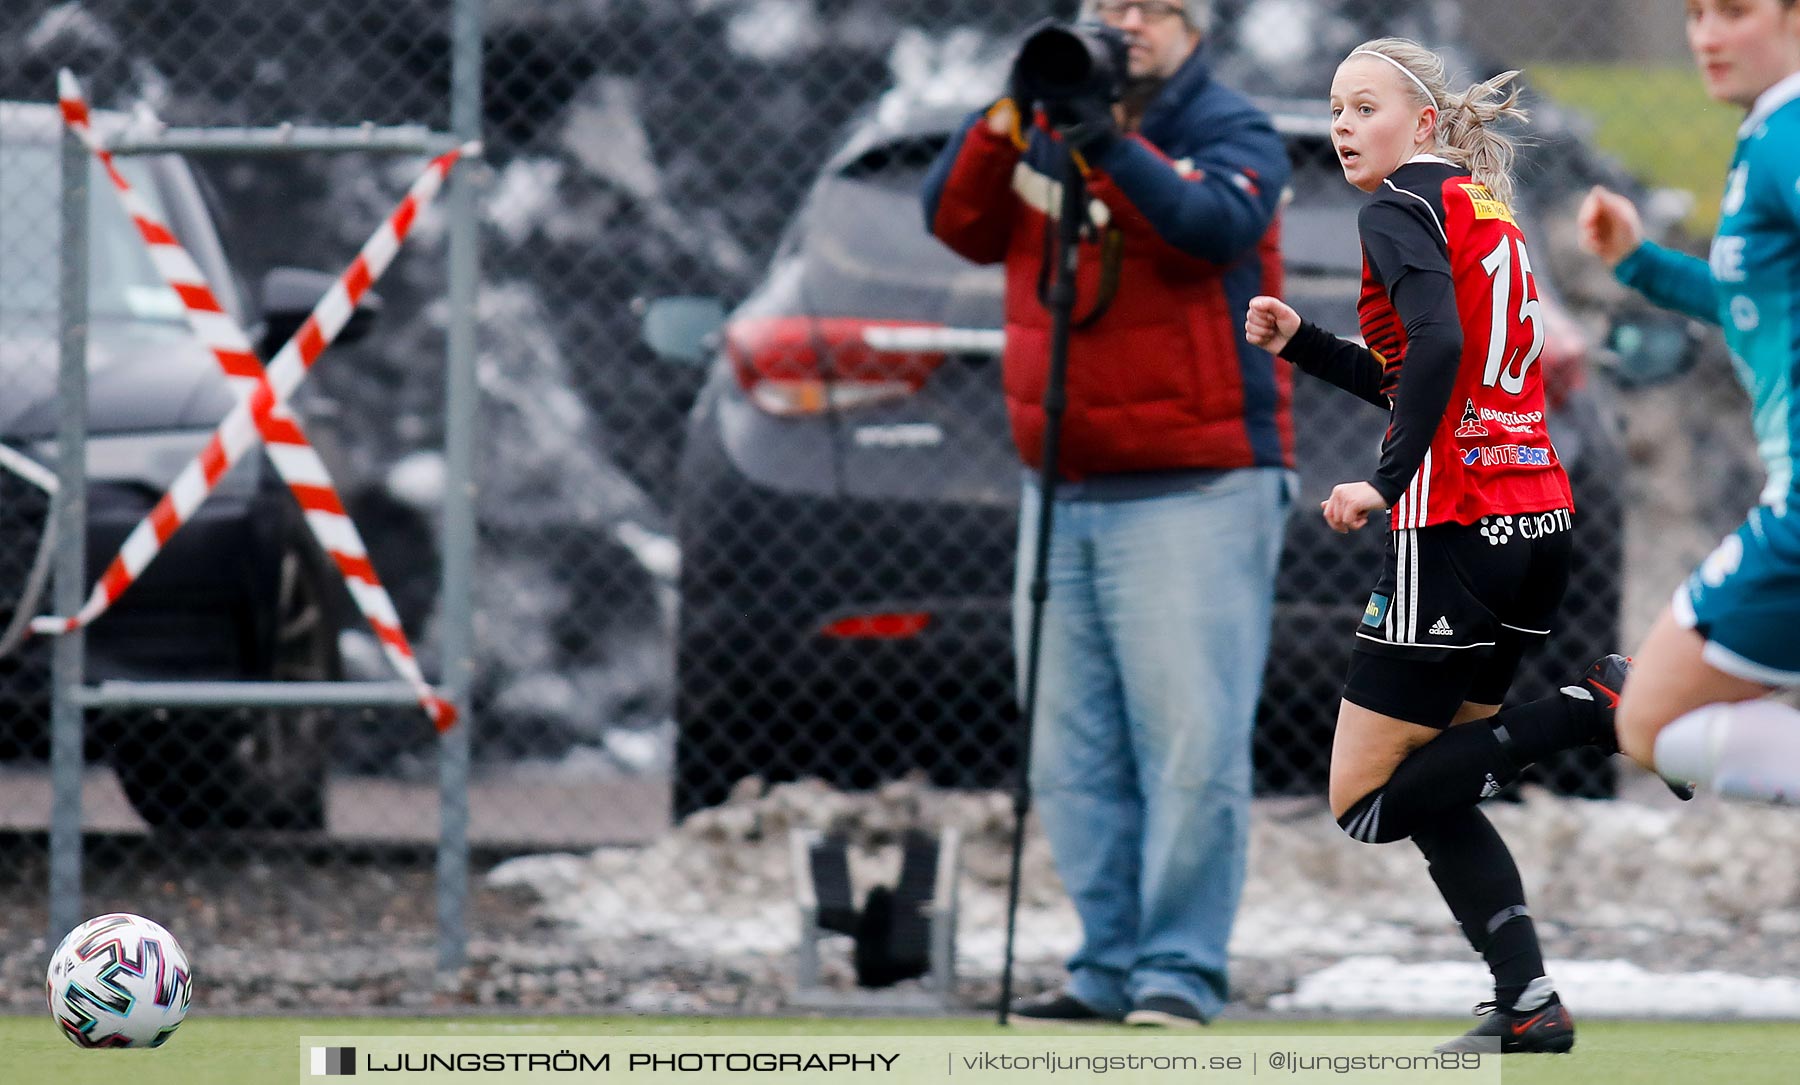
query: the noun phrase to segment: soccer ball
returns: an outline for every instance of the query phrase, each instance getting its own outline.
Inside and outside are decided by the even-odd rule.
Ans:
[[[187,957],[172,935],[159,924],[128,912],[98,916],[72,929],[55,951],[49,965],[46,990],[50,1011],[69,1040],[82,1047],[155,1047],[164,1043],[184,1019],[191,999],[191,970]]]

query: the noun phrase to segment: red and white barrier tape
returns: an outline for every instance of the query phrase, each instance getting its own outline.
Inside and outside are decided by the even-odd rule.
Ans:
[[[100,160],[146,244],[158,270],[181,299],[191,327],[212,352],[240,398],[199,456],[183,470],[149,516],[133,530],[77,616],[34,619],[33,631],[55,634],[84,626],[102,614],[132,583],[241,456],[261,438],[275,467],[302,506],[307,525],[339,569],[394,669],[417,691],[422,706],[440,732],[455,724],[455,711],[425,681],[388,594],[377,577],[356,527],[347,515],[324,466],[285,404],[316,360],[347,323],[362,295],[390,264],[421,209],[435,196],[457,159],[471,148],[460,148],[435,159],[265,371],[243,331],[218,302],[195,263],[145,201],[134,192],[92,131],[88,107],[73,76],[65,70],[58,79],[64,120]]]

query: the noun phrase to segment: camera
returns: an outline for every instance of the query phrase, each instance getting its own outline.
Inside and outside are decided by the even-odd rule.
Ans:
[[[1049,106],[1076,100],[1098,100],[1109,104],[1119,101],[1126,91],[1129,43],[1121,30],[1096,22],[1064,23],[1048,19],[1026,37],[1014,65],[1014,97],[1022,108],[1028,109],[1034,104]]]

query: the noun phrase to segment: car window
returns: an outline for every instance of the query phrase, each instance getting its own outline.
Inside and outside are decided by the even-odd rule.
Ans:
[[[838,168],[838,175],[847,179],[866,182],[898,191],[917,191],[930,167],[947,143],[947,138],[941,134],[901,140],[873,147]]]
[[[857,311],[866,311],[867,304],[897,303],[910,291],[940,292],[948,280],[967,271],[968,265],[924,229],[920,197],[927,171],[944,141],[940,138],[902,141],[875,147],[823,177],[810,195],[788,240],[819,264],[809,277],[810,300],[826,312],[847,304]]]
[[[15,316],[52,316],[59,310],[58,269],[61,238],[60,192],[55,180],[59,175],[59,150],[50,144],[0,143],[0,312]],[[90,265],[89,311],[94,318],[178,322],[184,317],[181,302],[162,280],[110,182],[95,163],[89,179]],[[117,165],[138,192],[166,219],[149,171],[142,162],[122,158]]]

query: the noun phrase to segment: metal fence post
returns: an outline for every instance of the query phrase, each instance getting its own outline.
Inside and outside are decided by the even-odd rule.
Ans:
[[[440,741],[440,832],[437,867],[438,919],[438,965],[440,978],[449,980],[466,962],[469,861],[469,816],[468,797],[471,717],[468,707],[473,669],[472,589],[475,540],[474,417],[478,401],[475,367],[475,309],[479,270],[476,191],[473,173],[467,169],[450,180],[449,301],[445,452],[447,482],[441,520],[441,681],[447,697],[461,710],[460,721]],[[481,123],[482,0],[457,0],[453,13],[451,129],[459,140],[479,140]]]
[[[58,613],[73,614],[81,608],[85,571],[86,477],[85,456],[87,385],[89,182],[88,152],[73,132],[65,129],[61,144],[60,348],[58,446],[59,501],[53,501],[60,541],[56,556],[54,598]],[[82,799],[84,710],[76,694],[83,678],[85,638],[79,629],[57,638],[53,652],[51,753],[52,801],[49,837],[49,941],[52,946],[82,919]]]

